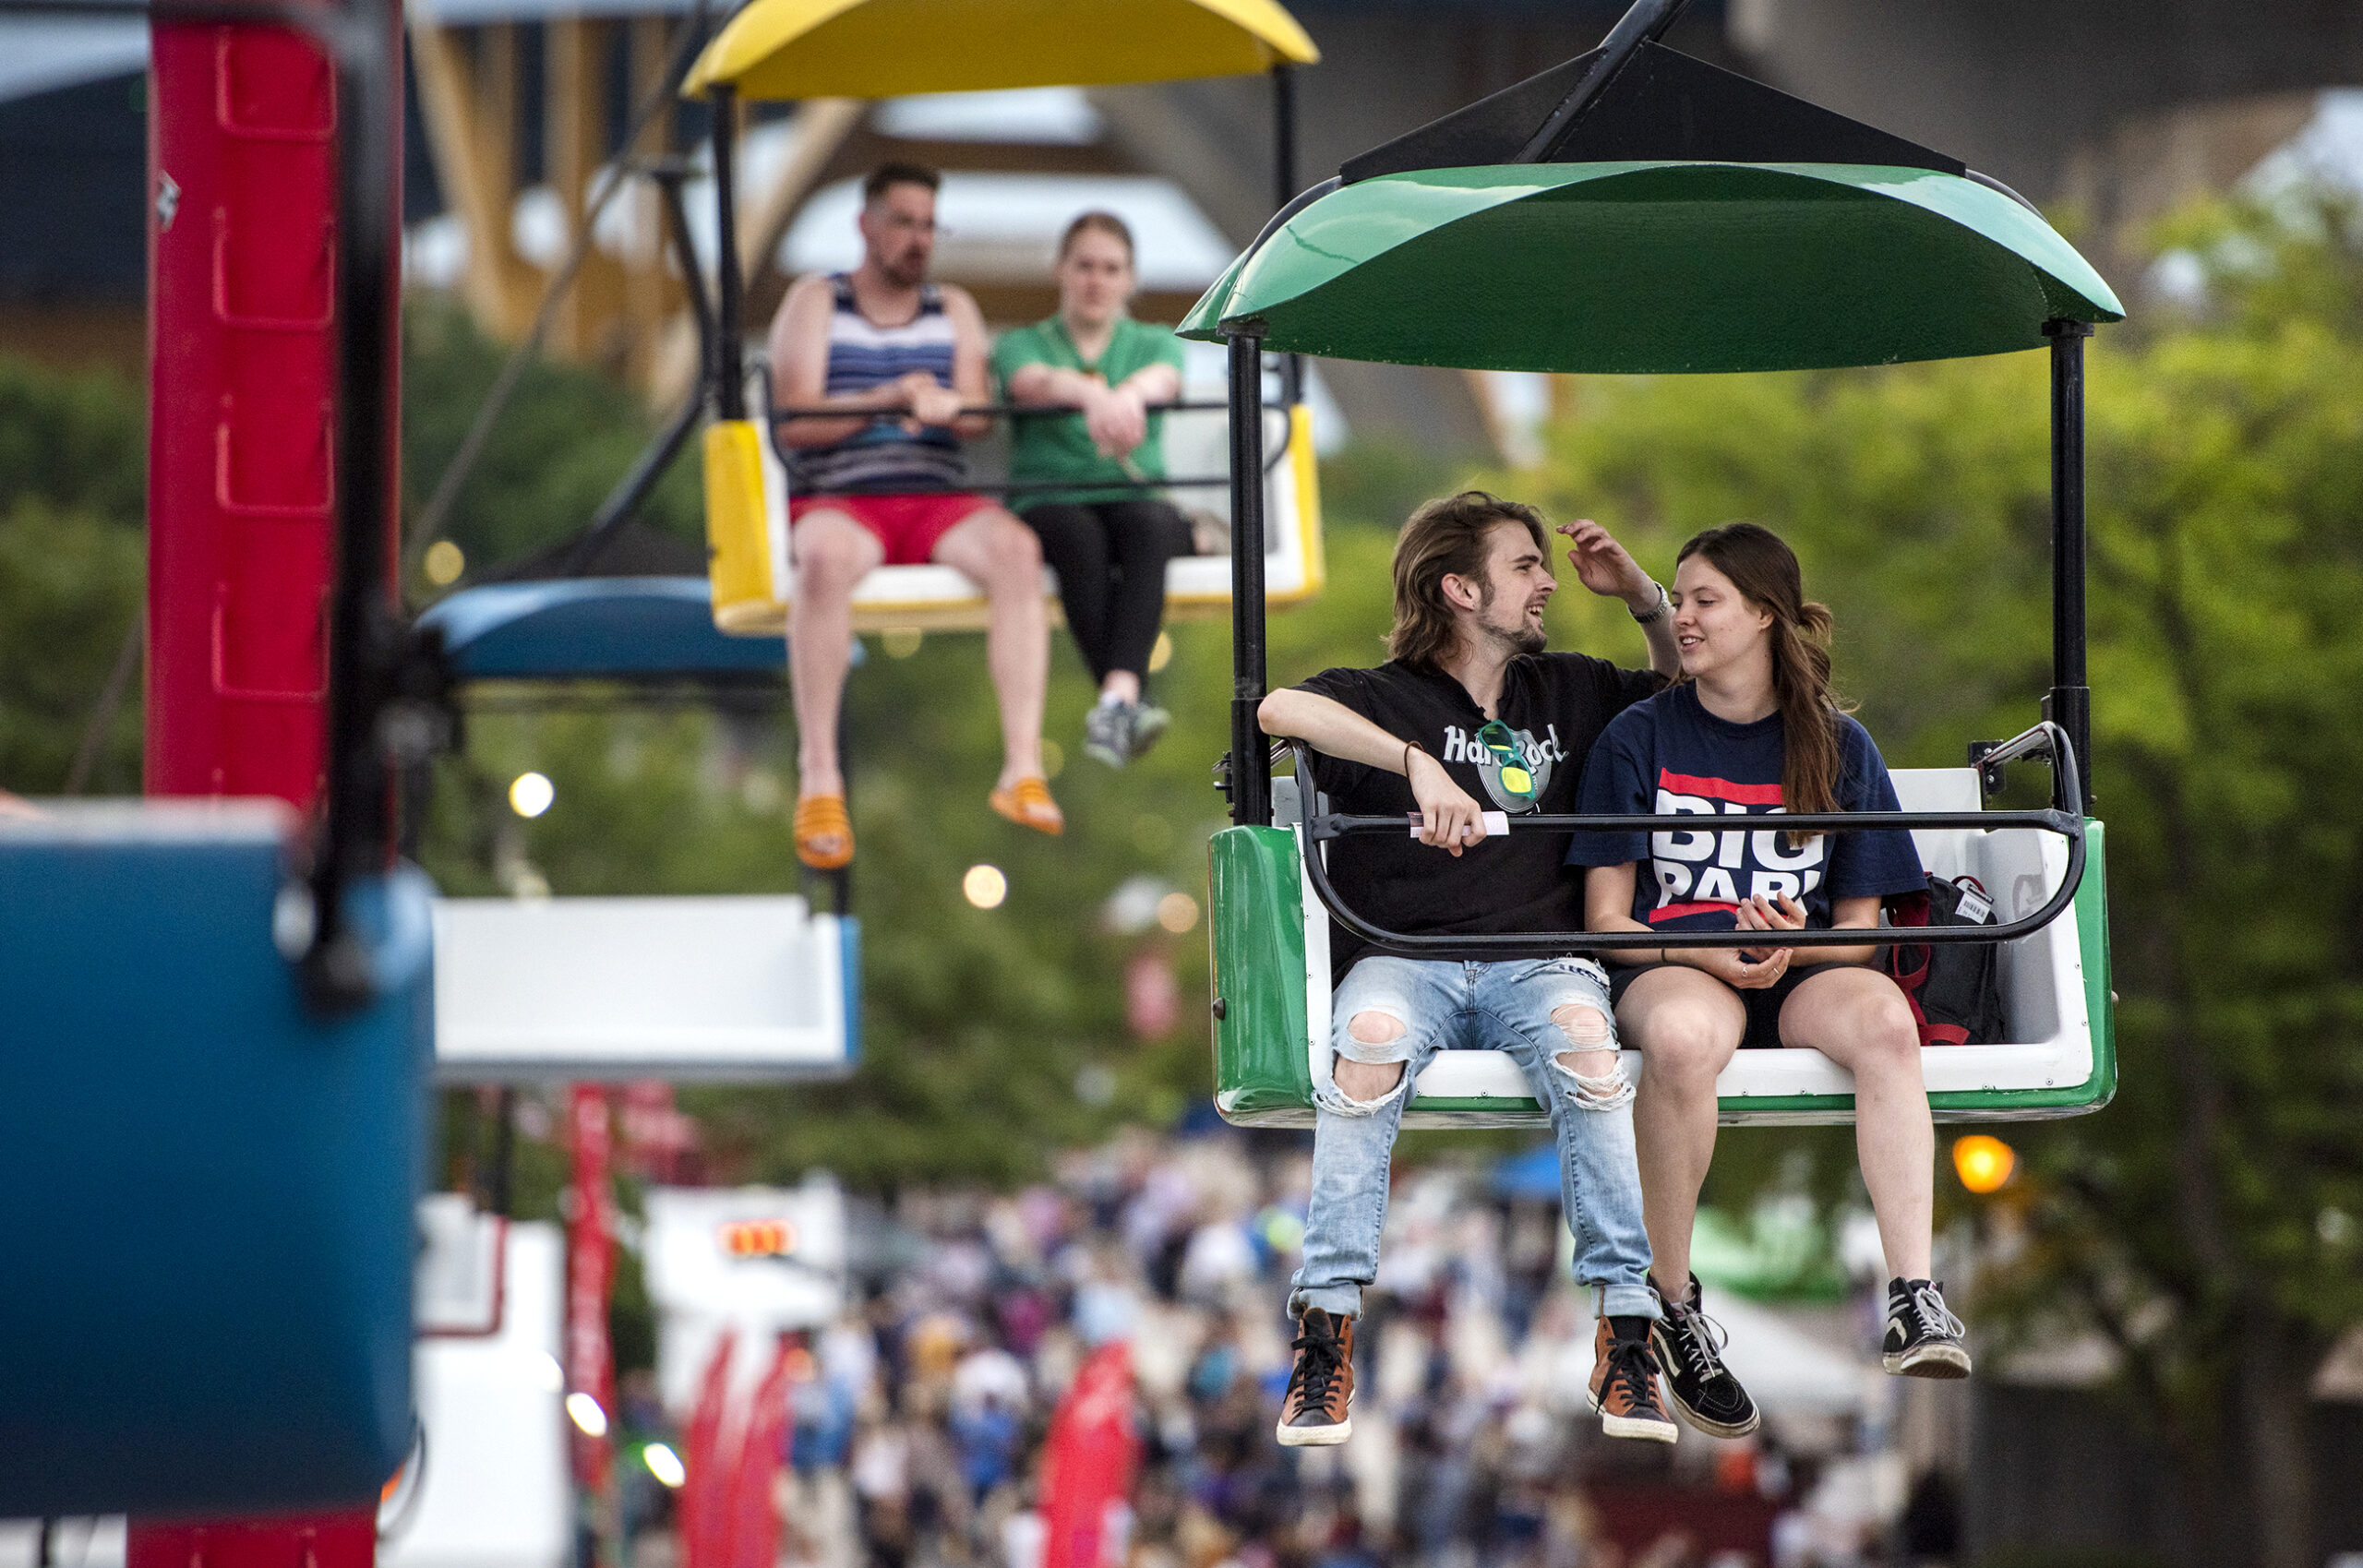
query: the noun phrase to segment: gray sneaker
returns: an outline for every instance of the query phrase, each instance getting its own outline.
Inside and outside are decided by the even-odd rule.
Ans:
[[[1086,716],[1082,747],[1086,755],[1112,768],[1122,768],[1133,753],[1134,719],[1136,710],[1132,703],[1096,703]]]
[[[1143,700],[1134,711],[1130,727],[1130,755],[1135,758],[1145,755],[1170,725],[1170,713],[1161,707]]]

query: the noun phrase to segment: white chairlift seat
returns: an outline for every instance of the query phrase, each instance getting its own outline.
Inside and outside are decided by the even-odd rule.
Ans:
[[[2103,862],[2097,824],[2089,824],[2087,865],[2076,901],[2050,924],[2001,948],[1998,967],[2009,1043],[1923,1048],[1923,1064],[1932,1106],[1939,1120],[1997,1120],[2058,1117],[2097,1108],[2114,1093],[2115,1061],[2106,1022],[2105,935],[2093,928],[2103,899]],[[1812,1049],[1759,1049],[1740,1051],[1717,1082],[1721,1120],[1727,1124],[1798,1124],[1852,1120],[1852,1076]],[[2057,835],[2031,830],[1986,831],[1915,831],[1915,842],[1927,870],[1940,876],[1974,875],[1996,902],[1997,921],[2021,918],[2041,907],[2066,873],[2069,850]],[[1547,1126],[1548,1119],[1510,1057],[1499,1051],[1440,1053],[1419,1079],[1403,1123],[1410,1128]],[[1299,860],[1295,868],[1303,917],[1304,1037],[1311,1084],[1325,1089],[1331,1079],[1330,922]],[[1892,776],[1905,810],[1981,810],[1977,772],[1963,770],[1897,770]],[[1310,1104],[1249,1110],[1236,1085],[1224,1085],[1217,1098],[1230,1120],[1255,1125],[1311,1126]],[[1275,796],[1284,824],[1296,815],[1293,780]],[[1627,1049],[1623,1071],[1637,1076],[1640,1053]]]
[[[435,910],[437,1076],[443,1083],[645,1078],[741,1082],[843,1076],[856,1066],[859,1035],[858,924],[852,917],[813,913],[805,898],[792,896],[438,899]]]

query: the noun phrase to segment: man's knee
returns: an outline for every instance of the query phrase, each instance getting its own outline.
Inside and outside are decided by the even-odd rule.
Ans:
[[[871,564],[863,538],[847,529],[830,529],[798,541],[795,558],[799,587],[819,592],[849,594]]]
[[[1557,1007],[1550,1017],[1570,1047],[1554,1057],[1553,1061],[1573,1083],[1577,1106],[1586,1110],[1617,1110],[1631,1103],[1635,1090],[1620,1071],[1613,1028],[1606,1015],[1591,1005],[1577,1003]]]
[[[1397,1087],[1405,1071],[1404,1063],[1370,1064],[1340,1057],[1333,1064],[1333,1081],[1339,1092],[1349,1100],[1361,1105],[1374,1105],[1386,1099]]]
[[[1038,592],[1043,560],[1039,536],[1030,528],[1005,512],[990,513],[986,533],[988,569],[992,586]]]
[[[1338,1094],[1352,1106],[1372,1107],[1390,1096],[1400,1084],[1406,1067],[1402,1060],[1364,1061],[1340,1051],[1333,1060],[1332,1080]],[[1349,1044],[1373,1056],[1387,1056],[1407,1033],[1404,1022],[1389,1013],[1367,1009],[1351,1016],[1347,1030]]]

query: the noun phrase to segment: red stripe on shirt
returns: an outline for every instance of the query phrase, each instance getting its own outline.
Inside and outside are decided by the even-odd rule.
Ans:
[[[1664,905],[1650,911],[1647,919],[1652,924],[1664,920],[1721,912],[1735,914],[1737,904],[1719,901]]]
[[[1778,784],[1745,784],[1714,778],[1680,774],[1661,769],[1659,786],[1677,793],[1744,804],[1777,806],[1781,805],[1781,786]]]

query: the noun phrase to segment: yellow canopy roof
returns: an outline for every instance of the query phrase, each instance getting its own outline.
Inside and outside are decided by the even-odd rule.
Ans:
[[[1279,63],[1311,64],[1319,54],[1301,25],[1273,0],[750,0],[708,45],[688,77],[684,91],[695,95],[726,83],[750,99],[879,98],[922,93],[1063,85],[1110,85],[1259,72]]]

